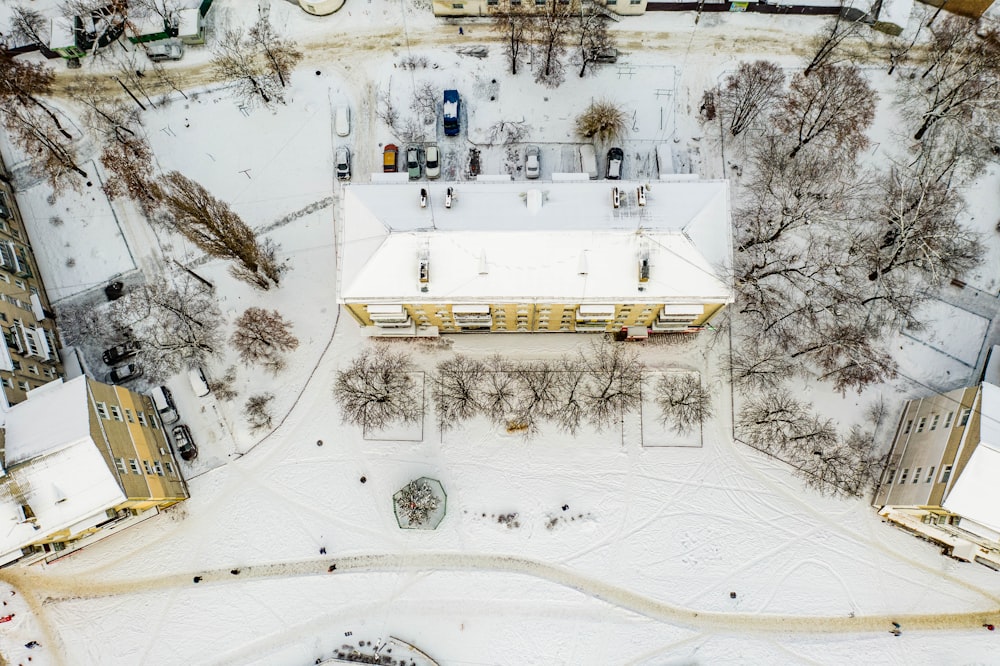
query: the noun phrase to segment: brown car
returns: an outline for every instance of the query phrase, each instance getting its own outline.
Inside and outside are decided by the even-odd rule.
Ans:
[[[383,171],[386,173],[394,173],[398,171],[398,147],[394,144],[385,144],[383,152]]]

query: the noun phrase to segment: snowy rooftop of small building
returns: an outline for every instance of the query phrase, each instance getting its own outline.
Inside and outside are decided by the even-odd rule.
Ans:
[[[981,422],[979,443],[943,504],[946,509],[1000,533],[1000,446],[1000,387],[984,381],[981,386]]]
[[[726,181],[655,182],[645,193],[645,206],[638,203],[639,182],[598,182],[353,184],[345,188],[344,272],[341,302],[402,299],[439,300],[562,299],[652,302],[693,300],[727,302],[733,297],[723,269],[731,263],[730,218],[728,188]],[[429,260],[428,290],[422,293],[417,270],[422,255]],[[638,265],[641,256],[649,257],[650,277],[640,290]],[[619,187],[621,206],[612,206],[612,188]],[[454,187],[452,208],[444,207],[448,187]],[[427,194],[427,207],[419,206],[422,188]]]
[[[86,376],[81,376],[65,382],[58,380],[45,384],[39,388],[29,392],[26,400],[13,406],[5,416],[6,443],[5,460],[7,468],[70,445],[80,440],[90,438],[89,422],[90,415]]]
[[[0,480],[0,563],[20,555],[20,548],[42,536],[75,526],[85,520],[105,520],[104,510],[124,500],[123,492],[90,435],[87,378],[82,376],[64,383],[56,380],[30,392],[26,401],[14,405],[6,415],[5,435],[6,473]],[[34,521],[26,521],[20,505],[28,505],[35,517]]]

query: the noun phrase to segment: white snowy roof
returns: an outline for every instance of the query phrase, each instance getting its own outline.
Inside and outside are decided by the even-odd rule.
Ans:
[[[1000,533],[1000,446],[1000,388],[985,381],[981,386],[980,406],[981,412],[980,441],[943,504],[946,509]]]
[[[726,181],[656,182],[646,193],[646,206],[637,205],[639,182],[601,182],[353,184],[345,188],[344,272],[340,302],[413,299],[454,301],[546,299],[660,302],[664,300],[731,302],[732,294],[723,269],[731,263],[730,218],[728,187]],[[429,258],[429,282],[424,293],[418,280],[418,264],[423,254]],[[640,256],[649,257],[650,279],[640,287],[637,270]],[[444,208],[447,187],[455,188],[452,208]],[[619,187],[621,207],[612,207],[612,189]],[[421,188],[428,191],[427,208],[419,207]]]
[[[65,382],[58,380],[46,384],[39,388],[29,392],[27,400],[13,406],[7,414],[5,421],[6,436],[5,461],[8,468],[25,461],[63,448],[83,439],[90,440],[89,421],[90,417],[89,400],[85,375]]]

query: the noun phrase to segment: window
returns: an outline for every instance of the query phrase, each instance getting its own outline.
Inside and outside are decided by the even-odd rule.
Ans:
[[[164,465],[167,475],[172,476],[174,475],[174,471],[172,465],[169,461],[164,461]]]
[[[110,417],[109,411],[108,411],[106,403],[102,402],[98,402],[96,405],[97,413],[104,419],[109,419]]]
[[[950,412],[946,415],[945,422],[943,426],[945,429],[949,428],[951,426],[954,414],[954,410]]]
[[[971,412],[971,408],[964,408],[961,412],[959,423],[960,426],[964,426],[967,425]]]
[[[131,409],[126,408],[124,411],[125,411],[125,416],[129,423],[134,423],[133,413]]]
[[[10,278],[6,274],[0,273],[0,280],[1,280],[9,284],[11,282]]]
[[[137,459],[129,459],[129,465],[132,473],[136,474],[140,474],[140,468]]]
[[[143,466],[147,475],[152,475],[153,471],[149,460],[143,460]]]
[[[28,368],[29,372],[33,373],[31,374],[39,375],[39,368],[35,365],[30,365]]]
[[[140,411],[138,412],[137,413],[137,417],[138,421],[141,426],[147,426],[147,421],[144,412]]]
[[[908,468],[904,468],[900,474],[900,477],[898,483],[901,484],[905,483],[908,477],[909,470]]]
[[[115,421],[123,421],[122,411],[118,405],[111,405],[110,407],[111,413]]]
[[[943,483],[947,483],[950,478],[951,471],[953,466],[951,465],[946,465],[943,469],[940,482]]]
[[[920,417],[918,421],[916,432],[919,433],[923,432],[925,427],[926,421],[926,417]]]
[[[17,287],[23,290],[27,289],[26,288],[26,284],[23,280],[17,279],[15,279],[14,282]]]
[[[919,478],[921,474],[922,468],[918,467],[915,472],[913,478],[912,483],[915,484],[919,481]]]
[[[909,434],[911,430],[913,424],[913,420],[911,419],[906,422],[906,425],[904,429],[903,434]]]
[[[28,382],[24,381],[18,381],[18,386],[22,391],[26,392],[30,390],[30,385]]]
[[[124,458],[115,458],[115,465],[118,472],[123,475],[127,474],[127,470]]]
[[[926,479],[925,483],[931,483],[933,479],[935,470],[935,466],[933,466],[929,468]]]
[[[462,9],[464,8],[464,4],[462,3],[453,3],[452,6],[453,9]]]
[[[13,388],[14,384],[13,379],[7,377],[3,377],[2,380],[3,386],[7,388]]]
[[[930,428],[931,431],[937,430],[936,429],[940,419],[940,415],[938,414],[934,414],[932,420]]]
[[[164,471],[160,461],[156,460],[157,461],[153,461],[153,466],[155,471],[158,476],[164,476]]]

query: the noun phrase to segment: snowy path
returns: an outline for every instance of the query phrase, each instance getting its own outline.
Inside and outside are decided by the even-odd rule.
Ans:
[[[617,607],[677,626],[699,630],[771,633],[855,633],[888,631],[893,621],[901,622],[908,631],[956,630],[980,627],[985,623],[1000,624],[1000,610],[961,613],[877,615],[846,617],[771,615],[697,611],[654,599],[560,567],[529,559],[504,556],[447,553],[408,553],[352,556],[241,567],[237,575],[225,569],[101,583],[86,583],[72,577],[49,575],[41,576],[30,570],[14,570],[1,576],[19,587],[30,587],[35,594],[44,595],[43,604],[84,597],[121,596],[191,586],[195,575],[200,576],[202,585],[245,583],[249,579],[270,579],[300,576],[361,574],[377,572],[466,571],[484,571],[529,576],[567,587],[602,600]],[[328,568],[334,562],[337,570],[329,573]]]

